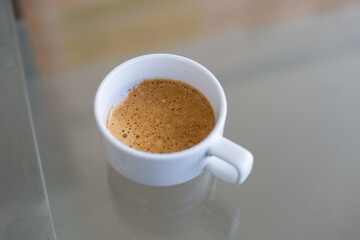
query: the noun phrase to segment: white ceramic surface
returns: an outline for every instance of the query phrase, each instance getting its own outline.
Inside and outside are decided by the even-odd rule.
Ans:
[[[133,181],[152,186],[166,186],[179,184],[190,180],[196,177],[206,170],[226,181],[235,184],[241,184],[251,172],[253,163],[253,156],[249,151],[223,137],[227,106],[225,95],[221,85],[213,74],[199,63],[184,57],[168,54],[149,54],[129,60],[112,70],[105,78],[99,87],[95,98],[94,109],[96,121],[100,131],[104,151],[110,164],[120,173]],[[131,87],[143,80],[154,78],[166,78],[184,81],[199,89],[209,100],[214,108],[217,121],[213,131],[200,143],[188,149],[174,153],[160,154],[148,153],[131,148],[116,139],[106,127],[106,117],[109,109],[119,97]]]

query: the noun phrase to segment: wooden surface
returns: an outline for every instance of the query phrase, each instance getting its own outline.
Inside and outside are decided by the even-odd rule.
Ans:
[[[113,0],[96,1],[92,0],[62,1],[58,0],[21,0],[21,7],[26,19],[39,70],[43,73],[49,73],[58,71],[62,69],[73,68],[121,56],[131,56],[148,51],[155,51],[165,46],[174,46],[198,39],[206,39],[216,35],[243,29],[265,26],[282,21],[286,21],[308,15],[315,15],[330,11],[353,4],[357,0],[271,0],[267,1],[259,0],[243,1],[229,0],[220,1],[212,0],[176,0],[172,1],[158,0],[117,1]]]

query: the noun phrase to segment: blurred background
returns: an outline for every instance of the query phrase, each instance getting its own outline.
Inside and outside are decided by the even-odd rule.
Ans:
[[[52,239],[70,239],[275,239],[317,239],[321,240],[360,239],[360,225],[359,158],[358,149],[360,141],[360,1],[352,0],[171,0],[3,0],[12,4],[16,18],[16,32],[26,87],[39,155],[48,201],[54,228],[54,237],[45,230],[40,233]],[[228,100],[228,115],[225,131],[225,136],[249,149],[255,156],[254,169],[248,180],[241,186],[235,186],[203,176],[177,188],[161,190],[135,185],[120,177],[106,163],[93,117],[93,101],[98,86],[109,71],[127,59],[140,55],[158,52],[178,54],[195,60],[207,67],[218,78],[224,89]],[[35,230],[29,231],[27,238],[19,238],[19,232],[28,232],[20,220],[7,227],[0,219],[0,237],[4,231],[6,239],[40,239]],[[27,217],[32,230],[42,228],[41,222]],[[160,199],[171,199],[171,203],[153,204]],[[0,43],[9,33],[5,32],[0,38]]]
[[[208,0],[175,0],[171,1],[161,0],[106,0],[102,1],[92,0],[17,0],[28,27],[30,40],[33,47],[38,69],[42,75],[87,66],[120,57],[127,58],[149,52],[160,51],[167,47],[182,45],[191,42],[207,41],[217,36],[253,28],[254,29],[290,21],[312,15],[319,15],[353,5],[359,1],[353,0],[306,0],[302,1],[290,0],[271,0],[267,1],[253,0],[226,0],[222,1]]]

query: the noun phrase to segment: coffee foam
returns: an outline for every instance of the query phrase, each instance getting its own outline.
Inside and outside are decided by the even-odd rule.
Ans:
[[[108,114],[107,117],[106,125],[109,129],[109,127],[114,111],[115,110],[120,107],[127,98],[128,96],[128,94],[125,94],[123,95],[118,98],[117,99],[113,105],[110,109]]]
[[[211,131],[215,124],[215,115],[211,105],[204,95],[198,90],[186,83],[180,81],[168,79],[151,79],[149,80],[144,80],[129,91],[127,96],[118,99],[109,112],[108,119],[108,128],[116,138],[131,147],[143,151],[157,153],[166,153],[180,151],[193,146],[203,140]]]

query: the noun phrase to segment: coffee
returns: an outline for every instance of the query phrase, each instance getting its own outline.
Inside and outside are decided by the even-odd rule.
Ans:
[[[167,153],[180,151],[191,147],[202,141],[212,130],[215,124],[215,116],[213,108],[207,98],[198,90],[192,86],[182,81],[167,79],[149,79],[141,82],[134,87],[130,89],[127,95],[124,99],[118,101],[109,111],[107,119],[107,126],[111,133],[120,141],[131,147],[142,151],[154,153]]]

